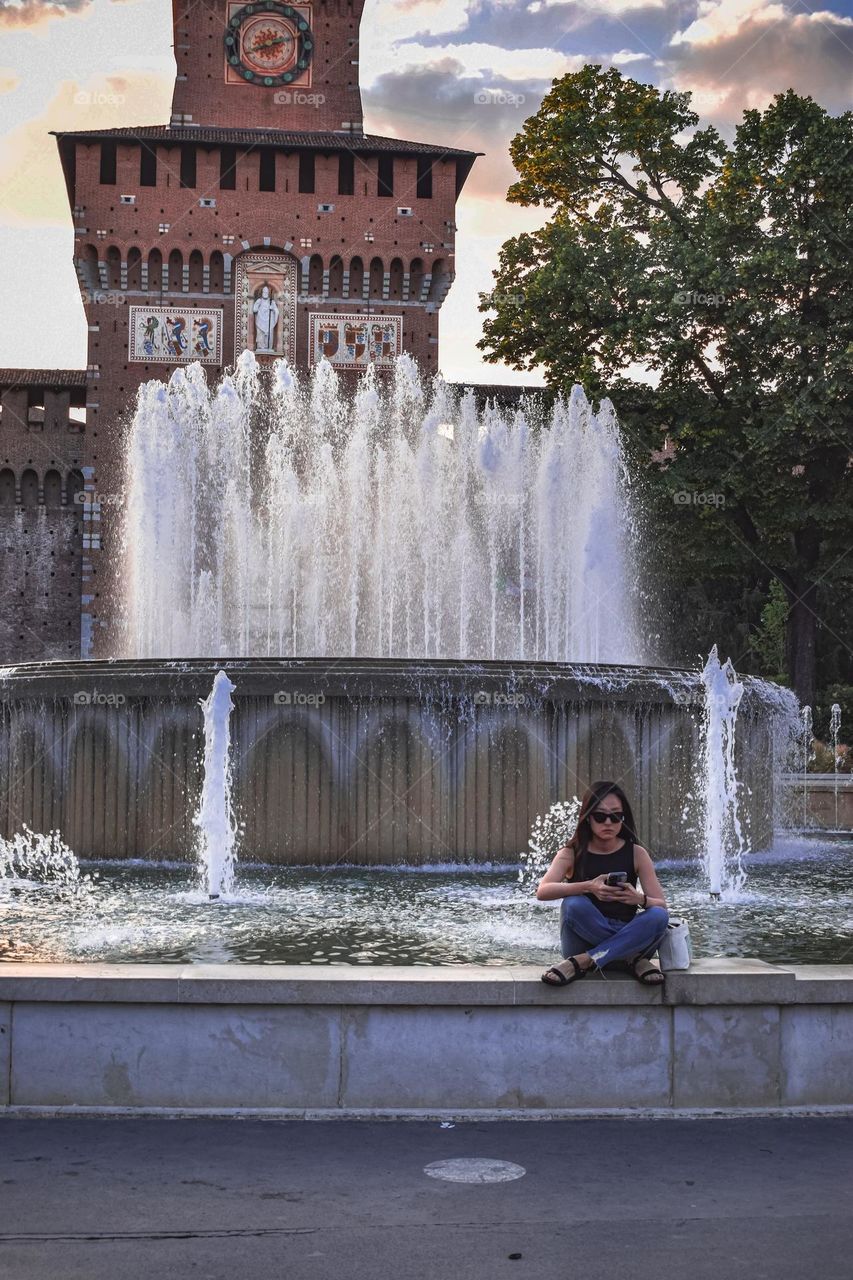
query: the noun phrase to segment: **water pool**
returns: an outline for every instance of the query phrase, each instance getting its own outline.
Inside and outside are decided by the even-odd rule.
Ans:
[[[234,896],[212,903],[200,889],[194,868],[112,863],[82,868],[93,879],[76,886],[0,878],[0,960],[41,962],[208,963],[394,965],[436,965],[542,963],[553,959],[558,945],[558,906],[536,901],[511,867],[498,870],[316,868],[308,869],[257,868],[239,871]],[[790,839],[776,842],[773,851],[747,859],[748,882],[737,901],[710,901],[695,867],[684,863],[657,863],[671,910],[689,917],[695,956],[753,956],[777,963],[853,963],[853,843]]]

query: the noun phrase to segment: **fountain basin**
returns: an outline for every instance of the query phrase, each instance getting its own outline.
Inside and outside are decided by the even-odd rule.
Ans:
[[[687,973],[669,975],[664,995],[627,979],[591,980],[559,992],[541,985],[536,968],[432,970],[306,970],[285,966],[240,968],[0,965],[0,1112],[251,1112],[312,1117],[382,1116],[499,1118],[589,1114],[785,1113],[821,1110],[846,1111],[853,1105],[849,1064],[853,1043],[853,966],[780,968],[753,959],[701,960]]]
[[[0,672],[0,834],[11,836],[25,824],[35,831],[59,830],[78,857],[191,861],[197,842],[192,817],[200,793],[203,749],[200,701],[209,694],[217,670],[224,669],[233,683],[232,760],[240,861],[291,865],[512,862],[526,847],[532,820],[553,802],[581,792],[594,778],[616,778],[630,796],[643,840],[660,856],[695,856],[699,835],[697,771],[703,691],[697,672],[636,666],[435,660],[251,658],[23,664]],[[773,837],[775,706],[763,682],[748,678],[738,717],[737,760],[744,830],[750,849],[764,849]]]

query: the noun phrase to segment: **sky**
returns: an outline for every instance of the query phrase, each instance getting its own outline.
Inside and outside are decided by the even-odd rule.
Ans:
[[[774,2],[766,0],[367,0],[361,28],[360,70],[366,131],[485,152],[471,173],[457,209],[456,279],[441,313],[440,369],[452,381],[537,383],[541,376],[486,363],[475,345],[483,330],[477,295],[491,288],[501,242],[542,224],[548,214],[506,203],[504,194],[515,177],[507,147],[527,116],[535,112],[554,79],[593,61],[662,88],[689,90],[703,123],[713,123],[728,137],[745,107],[761,108],[787,87],[812,96],[833,113],[850,109],[853,80],[853,0]],[[170,0],[0,0],[0,295],[0,366],[79,368],[86,362],[86,326],[73,264],[71,219],[52,130],[164,123],[169,119],[174,71]]]

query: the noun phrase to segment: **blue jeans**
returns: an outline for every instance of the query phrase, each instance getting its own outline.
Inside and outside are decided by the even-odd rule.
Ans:
[[[591,900],[581,893],[563,899],[561,914],[561,950],[564,958],[588,952],[598,968],[619,960],[632,960],[638,956],[649,957],[655,952],[665,933],[669,918],[667,909],[655,905],[637,913],[631,921],[624,922],[606,917]]]

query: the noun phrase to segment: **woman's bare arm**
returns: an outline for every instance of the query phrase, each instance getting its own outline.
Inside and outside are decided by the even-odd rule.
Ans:
[[[565,881],[571,876],[574,864],[574,850],[569,846],[565,846],[558,850],[547,870],[537,886],[536,893],[537,899],[543,901],[556,900],[586,890],[585,886],[578,884],[569,884]]]
[[[635,866],[642,889],[646,896],[645,906],[667,906],[665,895],[657,876],[653,862],[647,850],[641,846],[635,846]]]

